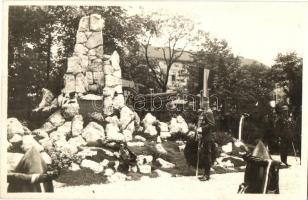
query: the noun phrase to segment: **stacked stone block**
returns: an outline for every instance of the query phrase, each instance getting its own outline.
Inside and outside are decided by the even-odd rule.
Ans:
[[[100,15],[92,14],[92,15],[81,18],[76,36],[76,42],[73,55],[72,57],[68,58],[66,75],[65,73],[64,78],[65,86],[63,90],[63,93],[77,92],[79,96],[91,93],[100,95],[104,97],[104,114],[111,115],[114,108],[120,108],[124,106],[124,97],[122,93],[121,69],[119,64],[120,60],[117,52],[115,52],[111,55],[105,55],[103,49],[103,38],[102,31],[104,26],[104,22]]]

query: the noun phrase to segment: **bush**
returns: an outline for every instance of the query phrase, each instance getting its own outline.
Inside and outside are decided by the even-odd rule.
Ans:
[[[52,163],[47,167],[51,170],[53,170],[58,169],[56,170],[66,169],[70,167],[73,162],[77,164],[80,164],[82,160],[83,159],[79,156],[78,156],[75,154],[71,156],[70,157],[65,154],[62,152],[56,151],[53,147],[51,150],[50,148],[47,152],[50,156],[52,160]]]

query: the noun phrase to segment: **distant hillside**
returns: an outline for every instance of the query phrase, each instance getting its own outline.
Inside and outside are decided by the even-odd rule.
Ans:
[[[266,65],[254,59],[246,58],[245,58],[241,56],[239,56],[240,62],[241,62],[241,66],[254,64],[265,65],[266,67]]]

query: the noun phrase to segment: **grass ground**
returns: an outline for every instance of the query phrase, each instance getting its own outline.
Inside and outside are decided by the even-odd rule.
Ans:
[[[147,175],[139,174],[141,173],[128,172],[127,175],[131,178],[128,180],[134,181],[139,180],[143,176],[148,176],[151,178],[159,177],[155,171],[157,169],[170,173],[173,177],[184,176],[195,176],[195,168],[191,167],[188,167],[184,154],[184,152],[179,150],[178,145],[175,141],[168,141],[163,142],[163,146],[168,153],[165,155],[159,155],[155,149],[155,141],[146,141],[144,146],[138,147],[130,147],[130,150],[137,155],[153,155],[152,169],[152,173]],[[68,186],[108,183],[107,178],[102,174],[95,174],[90,169],[83,169],[76,171],[62,170],[60,175],[57,181],[64,183]],[[215,165],[214,170],[216,170],[212,173],[219,174],[234,172],[240,172],[245,170],[241,169],[237,166],[235,166],[234,170],[223,168]],[[164,169],[160,169],[159,164],[154,160],[159,157],[176,165],[174,168]],[[115,159],[103,153],[97,153],[99,154],[91,158],[93,161],[99,162],[106,158],[111,161]],[[200,168],[199,172],[201,175],[204,171]]]

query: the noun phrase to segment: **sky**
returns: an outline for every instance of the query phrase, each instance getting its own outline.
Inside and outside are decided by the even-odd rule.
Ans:
[[[304,40],[304,10],[308,6],[298,3],[221,3],[203,3],[199,2],[189,3],[180,3],[168,2],[170,3],[150,4],[142,4],[145,12],[160,11],[171,14],[179,14],[192,19],[198,24],[198,28],[209,32],[211,36],[226,40],[231,48],[234,54],[253,59],[270,66],[274,64],[274,60],[278,53],[284,53],[292,51],[297,52],[299,56],[303,56]],[[127,9],[132,13],[139,13],[138,9],[134,6]]]

